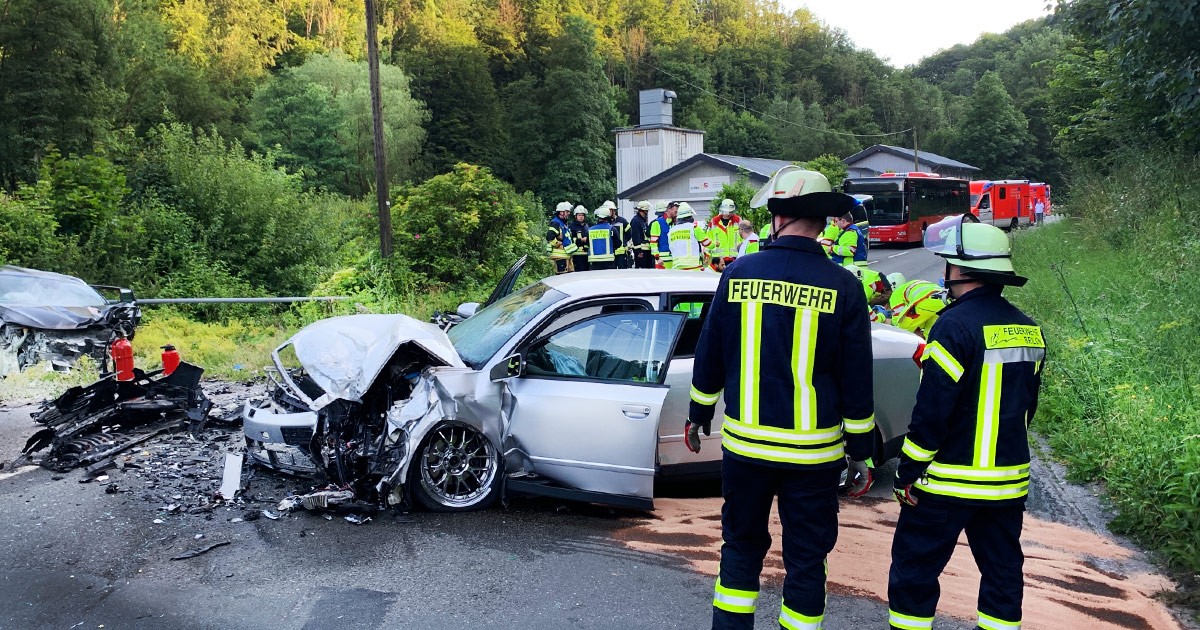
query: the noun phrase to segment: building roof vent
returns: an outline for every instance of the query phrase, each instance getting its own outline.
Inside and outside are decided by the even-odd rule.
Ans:
[[[673,110],[672,103],[677,96],[674,91],[662,89],[639,90],[639,127],[648,127],[673,126]]]

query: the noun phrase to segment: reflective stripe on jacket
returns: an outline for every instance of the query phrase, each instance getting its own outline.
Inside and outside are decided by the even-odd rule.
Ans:
[[[610,220],[614,232],[615,252],[618,255],[623,255],[627,253],[627,246],[631,238],[629,222],[622,217],[618,216]]]
[[[1000,287],[990,285],[973,290],[944,308],[931,330],[922,360],[924,370],[897,474],[897,485],[915,484],[914,489],[952,501],[972,503],[1004,501],[1024,502],[1028,491],[1030,457],[1027,430],[1035,412],[1046,350],[1042,329],[1002,296]]]
[[[726,412],[722,432],[725,457],[742,457],[770,465],[788,467],[840,467],[847,452],[855,461],[871,457],[874,445],[874,426],[871,335],[865,299],[859,282],[852,274],[830,263],[814,239],[786,235],[754,255],[738,259],[726,267],[703,327],[695,355],[689,419],[702,425],[710,422],[723,391]]]
[[[635,214],[629,225],[631,244],[631,248],[637,250],[650,250],[650,235],[649,231],[650,225],[640,214]]]
[[[684,222],[672,226],[668,235],[669,248],[675,269],[692,270],[701,269],[703,253],[702,246],[707,247],[710,242],[702,226],[693,222]]]
[[[710,222],[707,230],[707,234],[712,243],[709,252],[710,256],[723,258],[737,256],[738,247],[742,241],[738,230],[739,216],[735,214],[731,216],[730,221],[726,223],[722,222],[719,216],[713,218]]]

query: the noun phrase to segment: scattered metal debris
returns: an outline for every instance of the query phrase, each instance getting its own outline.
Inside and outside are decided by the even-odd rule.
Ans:
[[[47,426],[29,438],[23,450],[26,456],[50,446],[50,451],[41,461],[42,467],[61,472],[77,467],[101,462],[165,432],[180,429],[190,422],[194,429],[200,429],[212,405],[199,385],[203,369],[188,363],[182,363],[170,376],[158,378],[137,370],[133,381],[118,381],[108,376],[87,387],[72,387],[56,399],[42,403],[41,409],[33,414],[34,421]]]
[[[170,558],[170,560],[182,560],[198,556],[206,553],[216,548],[231,544],[230,541],[219,541],[208,545],[190,550],[176,556]]]
[[[241,486],[241,476],[243,461],[243,455],[240,453],[227,453],[225,456],[223,478],[221,486],[217,494],[226,501],[233,501]]]

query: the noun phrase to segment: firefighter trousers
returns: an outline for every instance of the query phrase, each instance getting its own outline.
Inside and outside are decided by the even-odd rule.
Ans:
[[[717,629],[753,629],[763,561],[772,544],[768,526],[772,504],[778,495],[778,512],[783,531],[782,554],[786,574],[783,586],[783,601],[779,619],[779,627],[797,630],[817,630],[823,620],[826,598],[827,555],[834,547],[837,537],[839,468],[808,470],[762,465],[725,452],[722,461],[722,538],[720,567],[714,595],[712,628]]]
[[[630,268],[630,259],[627,252],[625,253],[618,253],[615,260],[617,269],[626,269]]]
[[[639,250],[634,250],[634,267],[640,269],[654,269],[654,259],[649,250],[637,249]]]
[[[893,541],[888,593],[890,613],[890,627],[906,630],[925,630],[931,628],[940,594],[939,577],[955,550],[960,534],[965,530],[968,543],[981,575],[978,599],[978,627],[988,630],[1016,630],[1020,627],[1023,590],[1023,554],[1019,543],[1025,505],[1019,503],[996,506],[967,505],[939,500],[926,493],[920,493],[917,507],[902,506]]]

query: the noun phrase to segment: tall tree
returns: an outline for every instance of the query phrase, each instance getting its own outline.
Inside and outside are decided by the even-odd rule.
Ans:
[[[11,190],[20,180],[31,181],[36,177],[39,162],[48,145],[54,144],[64,153],[87,153],[109,126],[112,109],[120,99],[119,86],[114,84],[117,64],[113,48],[113,24],[110,4],[104,0],[14,0],[5,4],[0,15],[0,183]]]
[[[955,158],[978,167],[987,175],[994,178],[1030,177],[1037,167],[1036,144],[1029,131],[1027,119],[1015,106],[1012,98],[1006,90],[998,74],[988,71],[976,84],[964,117],[957,129],[956,137],[953,145]]]
[[[609,134],[616,121],[613,89],[607,79],[600,59],[596,53],[595,29],[584,17],[571,15],[566,18],[561,35],[551,40],[552,44],[545,60],[547,70],[538,94],[542,120],[545,130],[542,140],[548,153],[544,173],[536,189],[542,199],[575,199],[595,204],[614,197],[616,192],[612,166],[614,148]]]

